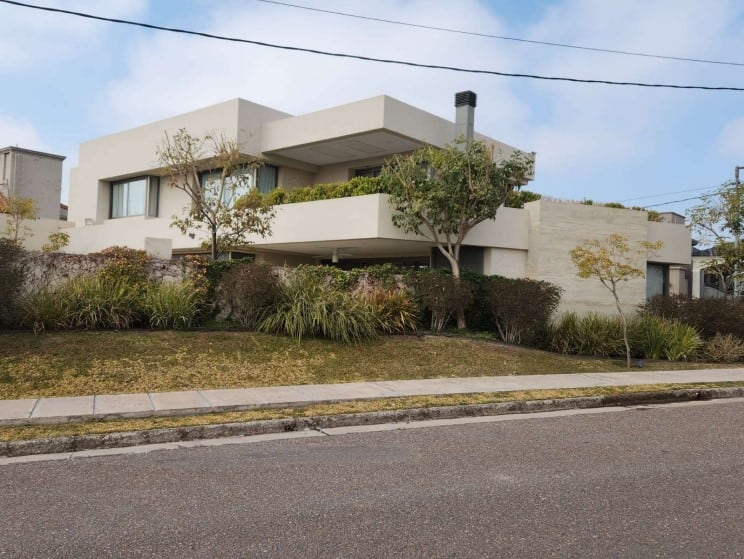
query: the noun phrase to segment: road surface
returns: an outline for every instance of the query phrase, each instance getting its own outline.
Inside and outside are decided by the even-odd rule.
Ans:
[[[739,557],[744,555],[744,403],[738,400],[694,405],[671,406],[497,422],[329,436],[118,456],[0,466],[0,557],[339,557]]]

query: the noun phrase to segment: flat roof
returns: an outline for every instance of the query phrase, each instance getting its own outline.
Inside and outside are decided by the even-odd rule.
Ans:
[[[8,146],[0,149],[0,153],[12,151],[34,155],[42,156],[56,159],[61,160],[66,159],[66,156],[63,156],[40,151],[23,148],[16,146]]]

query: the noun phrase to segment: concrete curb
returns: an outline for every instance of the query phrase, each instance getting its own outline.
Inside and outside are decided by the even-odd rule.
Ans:
[[[66,437],[0,442],[0,457],[14,457],[58,453],[66,453],[97,449],[118,448],[153,444],[301,431],[310,429],[319,430],[330,428],[470,417],[608,407],[614,407],[744,397],[744,387],[726,388],[686,389],[572,398],[536,400],[440,407],[393,410],[363,413],[269,420],[262,421],[192,426],[103,434],[79,435]]]

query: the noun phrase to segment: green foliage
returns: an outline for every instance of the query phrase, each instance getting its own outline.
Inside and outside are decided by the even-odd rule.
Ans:
[[[409,280],[415,292],[415,296],[424,310],[428,311],[431,316],[431,329],[436,332],[444,330],[452,316],[458,308],[465,308],[473,301],[473,294],[467,282],[455,277],[443,270],[421,270],[409,276]]]
[[[730,334],[717,334],[705,343],[704,353],[707,360],[714,362],[740,362],[744,357],[744,341],[737,337]]]
[[[355,297],[309,267],[301,267],[294,270],[280,286],[280,299],[273,311],[264,318],[259,325],[259,330],[285,334],[299,341],[303,338],[312,337],[324,338],[347,343],[353,343],[377,337],[377,323],[370,309],[360,297]]]
[[[622,323],[616,318],[597,313],[580,316],[572,312],[564,314],[553,324],[549,328],[547,336],[548,349],[558,353],[576,355],[585,355],[601,357],[613,357],[624,354]]]
[[[114,246],[102,250],[99,254],[104,258],[104,262],[97,275],[104,281],[108,281],[115,282],[122,281],[144,290],[148,281],[151,258],[144,250],[140,250],[119,246]]]
[[[706,339],[711,339],[717,334],[729,334],[744,340],[744,300],[736,298],[729,299],[711,298],[700,299],[683,296],[669,296],[657,295],[649,300],[642,308],[642,312],[677,321],[692,326]]]
[[[100,274],[92,276],[80,276],[68,281],[54,290],[43,290],[28,297],[24,302],[24,311],[23,324],[32,328],[35,332],[58,329],[119,329],[128,328],[137,322],[140,314],[139,298],[141,291],[124,278],[109,278]]]
[[[619,317],[612,317],[600,314],[590,314],[579,316],[574,313],[566,313],[550,327],[548,341],[550,350],[563,354],[586,355],[601,357],[621,357],[624,353],[623,326]],[[639,358],[666,359],[671,361],[686,360],[696,356],[701,346],[700,336],[694,328],[678,322],[650,316],[639,316],[629,321],[628,328],[632,354]]]
[[[488,287],[485,300],[486,307],[492,315],[496,330],[502,340],[508,343],[518,344],[524,341],[531,341],[547,328],[551,317],[557,308],[560,301],[561,293],[560,288],[547,282],[521,278],[517,279],[494,276],[489,278]]]
[[[317,184],[311,186],[288,189],[278,188],[265,195],[267,203],[271,205],[277,205],[357,196],[380,193],[387,193],[378,177],[355,177],[346,182]]]
[[[170,329],[189,328],[196,323],[202,304],[202,293],[192,282],[188,281],[177,283],[162,281],[155,283],[151,283],[148,287],[141,302],[141,310],[143,319],[147,321],[151,328],[164,329]]]
[[[49,234],[47,243],[42,245],[41,250],[46,253],[56,252],[60,251],[64,247],[68,246],[70,238],[68,233],[59,231]]]
[[[492,315],[484,303],[486,299],[490,284],[490,277],[470,270],[465,269],[461,271],[461,278],[468,286],[472,294],[472,300],[464,309],[465,318],[469,329],[475,331],[495,331],[495,326]]]
[[[520,189],[522,190],[513,190],[508,193],[504,205],[505,207],[516,208],[523,208],[524,204],[541,199],[542,195],[531,191]]]
[[[203,244],[210,249],[211,260],[216,260],[220,254],[232,247],[246,245],[250,234],[257,234],[263,237],[270,233],[270,223],[274,216],[273,209],[262,194],[250,189],[254,170],[261,164],[261,160],[244,154],[238,142],[223,135],[194,136],[185,129],[181,129],[171,136],[166,134],[157,151],[158,160],[170,177],[171,187],[181,190],[188,196],[190,203],[181,215],[174,216],[171,225],[192,238],[203,237]],[[201,175],[207,161],[213,172],[211,180],[202,181]]]
[[[4,230],[0,231],[0,236],[9,239],[13,242],[21,244],[25,238],[33,235],[32,229],[23,222],[28,221],[32,221],[37,219],[37,209],[35,201],[31,198],[26,198],[14,196],[6,196],[0,193],[0,214],[6,214],[7,218]]]
[[[276,303],[280,294],[279,279],[270,266],[260,264],[244,262],[232,267],[224,275],[217,290],[217,304],[220,316],[237,322],[245,328],[255,328]]]
[[[24,285],[27,271],[24,258],[27,253],[19,244],[9,239],[0,238],[0,326],[6,326],[15,325],[19,317],[20,305],[20,300]]]
[[[417,331],[418,314],[416,306],[406,292],[401,290],[391,291],[377,288],[361,295],[364,301],[369,308],[380,330],[388,334],[399,334]]]

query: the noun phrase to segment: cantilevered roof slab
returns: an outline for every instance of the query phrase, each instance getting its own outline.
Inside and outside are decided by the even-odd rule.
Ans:
[[[428,144],[443,146],[453,140],[454,123],[386,96],[379,96],[368,99],[307,114],[264,123],[261,133],[261,152],[266,155],[282,156],[313,165],[322,166],[351,161],[379,157],[414,150]]]

